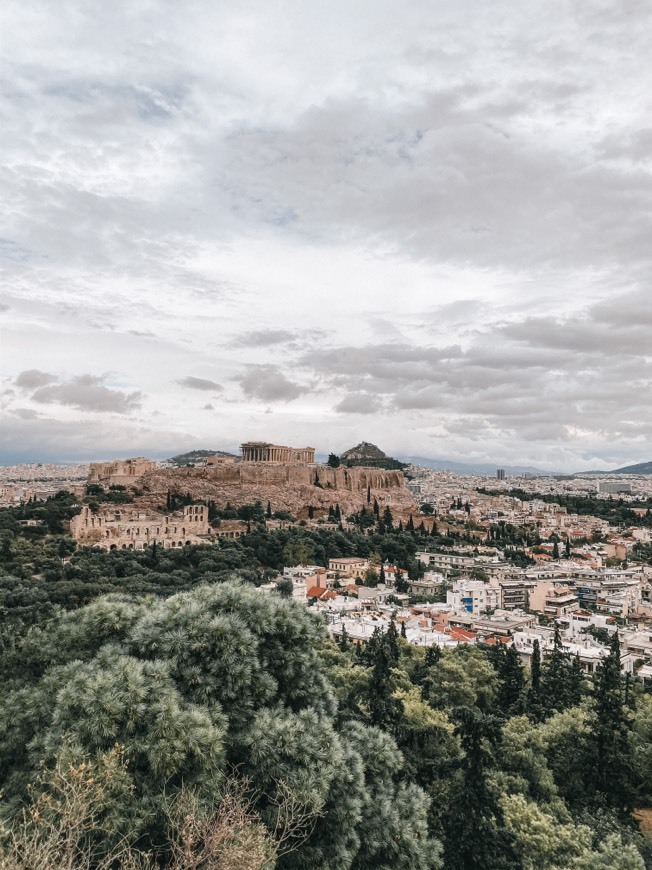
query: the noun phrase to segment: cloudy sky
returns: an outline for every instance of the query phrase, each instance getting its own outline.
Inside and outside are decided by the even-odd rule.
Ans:
[[[578,470],[652,459],[652,7],[647,0],[492,0],[334,0],[310,3],[299,0],[127,0],[4,0],[0,14],[3,92],[0,122],[3,416],[1,461],[60,461],[142,454],[161,457],[192,448],[233,449],[249,438],[316,447],[319,453],[343,450],[365,438],[391,453]]]

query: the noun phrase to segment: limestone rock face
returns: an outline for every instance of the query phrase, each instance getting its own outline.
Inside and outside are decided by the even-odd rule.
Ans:
[[[367,504],[368,493],[382,505],[390,504],[401,512],[414,506],[414,496],[406,489],[403,472],[361,467],[348,468],[338,467],[257,463],[242,463],[227,466],[157,470],[144,476],[140,484],[145,501],[161,503],[168,491],[181,494],[189,493],[197,500],[214,500],[217,506],[222,507],[228,502],[235,507],[259,500],[265,504],[269,501],[273,510],[286,510],[297,516],[309,506],[326,510],[338,503],[342,511],[351,514]]]

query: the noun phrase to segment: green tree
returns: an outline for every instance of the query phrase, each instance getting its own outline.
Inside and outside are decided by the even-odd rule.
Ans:
[[[593,708],[590,720],[589,755],[590,761],[589,778],[595,802],[612,807],[624,819],[630,814],[635,800],[632,747],[632,726],[631,713],[625,703],[620,664],[620,645],[617,631],[613,637],[609,654],[600,665],[595,676],[593,691]]]
[[[533,643],[533,649],[531,658],[530,677],[530,684],[527,694],[527,707],[528,715],[535,721],[540,721],[544,714],[544,710],[541,683],[541,654],[539,641],[535,639]]]
[[[397,732],[402,712],[402,705],[395,695],[393,672],[399,661],[398,635],[393,620],[385,633],[376,628],[368,644],[367,657],[371,664],[368,705],[370,723],[392,733]]]
[[[497,669],[499,683],[496,701],[496,705],[499,711],[506,716],[514,715],[522,712],[524,699],[525,676],[516,647],[512,644],[505,650],[504,645],[500,644],[495,648],[501,651]]]
[[[466,708],[459,708],[453,712],[457,722],[456,733],[460,738],[464,755],[460,765],[459,778],[452,795],[450,806],[445,822],[444,852],[446,870],[516,870],[519,866],[514,836],[505,827],[502,808],[493,793],[488,781],[494,762],[492,749],[500,740],[500,724],[498,719]]]
[[[574,665],[569,653],[564,650],[559,627],[555,625],[554,632],[553,649],[541,668],[541,697],[545,716],[550,714],[554,711],[561,711],[577,704],[581,701],[583,689],[583,681],[581,672],[578,668],[579,662]]]

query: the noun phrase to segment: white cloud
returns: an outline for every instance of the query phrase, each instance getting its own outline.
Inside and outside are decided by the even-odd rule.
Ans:
[[[157,448],[159,431],[214,441],[216,418],[225,447],[249,436],[296,440],[341,450],[360,440],[380,440],[393,452],[495,459],[568,468],[593,462],[648,459],[652,256],[650,135],[652,9],[643,3],[539,1],[522,8],[508,0],[493,3],[368,0],[304,6],[280,0],[217,4],[204,0],[101,6],[73,0],[64,6],[8,0],[2,7],[4,97],[0,101],[3,201],[3,364],[19,394],[4,399],[44,441],[43,405],[64,432],[96,437],[88,411],[130,415],[139,452]],[[209,415],[196,393],[214,391]],[[124,442],[112,427],[116,451]]]

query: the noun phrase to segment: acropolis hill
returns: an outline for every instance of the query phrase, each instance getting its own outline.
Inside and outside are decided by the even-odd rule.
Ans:
[[[146,473],[139,483],[144,502],[160,503],[169,491],[180,494],[190,493],[195,500],[213,500],[219,507],[229,503],[235,507],[258,500],[271,503],[272,510],[286,510],[296,515],[309,506],[326,510],[337,502],[344,513],[352,513],[367,502],[368,487],[379,503],[407,508],[413,504],[414,498],[404,485],[404,478],[401,472],[359,468],[333,468],[318,466],[253,463],[240,463],[226,466],[158,470]]]
[[[414,496],[406,489],[403,473],[375,468],[334,468],[305,460],[314,458],[314,448],[288,448],[261,442],[245,442],[242,449],[243,456],[255,456],[256,460],[210,462],[210,456],[204,466],[161,469],[143,458],[94,464],[89,480],[107,485],[124,484],[127,477],[140,491],[139,504],[153,506],[164,503],[168,492],[183,495],[189,494],[197,501],[214,501],[219,507],[229,503],[235,507],[257,501],[270,502],[272,510],[286,510],[298,516],[309,506],[326,511],[337,503],[343,512],[352,513],[366,503],[369,495],[381,504],[391,504],[394,509],[409,511],[414,505]],[[140,473],[134,476],[136,467]]]

